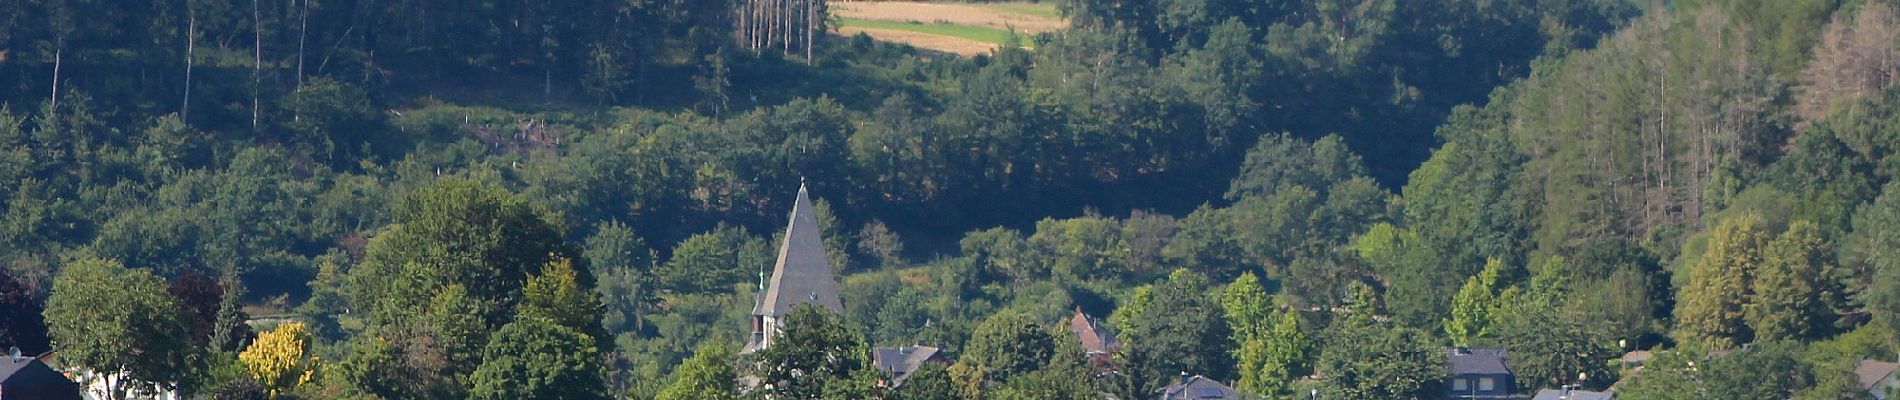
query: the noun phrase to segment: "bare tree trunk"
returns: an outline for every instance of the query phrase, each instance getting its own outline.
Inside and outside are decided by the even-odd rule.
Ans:
[[[186,66],[185,71],[184,94],[181,105],[180,116],[180,121],[188,121],[189,106],[191,95],[193,68],[195,64],[195,38],[196,34],[195,25],[195,9],[192,8],[189,0],[187,0],[186,5],[188,17]]]
[[[779,2],[783,2],[783,0],[769,0],[766,4],[766,15],[768,15],[768,21],[771,21],[771,27],[766,27],[766,47],[769,47],[779,40],[779,31],[786,27],[781,20],[781,15],[783,15],[779,9]]]
[[[782,0],[782,6],[779,11],[782,21],[782,25],[785,29],[781,29],[781,47],[784,54],[792,54],[791,48],[794,26],[794,21],[792,15],[794,6],[791,0]]]
[[[251,126],[255,131],[259,125],[260,113],[261,81],[261,13],[259,9],[259,0],[253,0],[254,40],[253,97]]]
[[[808,64],[812,64],[814,53],[814,44],[818,25],[813,22],[816,15],[816,3],[821,0],[805,0],[806,4],[806,56]]]
[[[300,25],[298,49],[296,82],[299,87],[303,86],[305,46],[307,35],[307,19],[309,11],[309,0],[304,0],[302,10],[300,14]]]
[[[62,61],[63,45],[63,38],[57,39],[55,58],[55,67],[53,71],[52,85],[50,103],[50,107],[57,111],[57,103],[59,95],[59,88],[60,82],[59,78]]]

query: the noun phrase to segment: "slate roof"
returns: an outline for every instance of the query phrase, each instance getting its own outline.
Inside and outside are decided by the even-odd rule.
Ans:
[[[1895,373],[1896,369],[1900,369],[1900,363],[1886,362],[1871,360],[1861,360],[1854,371],[1861,389],[1866,390],[1871,390],[1884,379]]]
[[[1250,397],[1228,386],[1202,376],[1196,375],[1185,379],[1181,382],[1165,387],[1162,392],[1161,400],[1190,400],[1213,399],[1241,399]]]
[[[8,398],[61,400],[66,399],[81,399],[78,384],[34,358],[26,358],[16,359],[0,354],[0,394]]]
[[[801,183],[769,283],[752,314],[764,316],[782,316],[790,313],[794,306],[807,303],[815,303],[838,313],[843,313],[839,292],[806,189]]]
[[[1576,390],[1569,391],[1567,398],[1564,391],[1557,389],[1540,389],[1531,400],[1610,400],[1614,399],[1614,392],[1603,392]]]
[[[1455,347],[1447,350],[1448,358],[1452,375],[1472,375],[1495,374],[1509,375],[1513,374],[1508,366],[1508,350],[1499,348],[1459,348]]]
[[[1121,343],[1114,334],[1098,324],[1096,320],[1083,313],[1078,306],[1073,316],[1069,322],[1069,329],[1078,336],[1082,347],[1087,353],[1102,354],[1114,353],[1121,347]]]
[[[940,358],[940,349],[936,347],[917,345],[905,347],[882,347],[873,349],[872,358],[873,366],[884,372],[891,374],[893,381],[899,384],[909,375],[919,369],[924,363]]]

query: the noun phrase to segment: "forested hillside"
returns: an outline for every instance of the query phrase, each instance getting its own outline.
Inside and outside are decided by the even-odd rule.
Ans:
[[[1884,0],[1059,0],[1068,28],[1005,38],[993,53],[964,57],[836,33],[826,0],[361,1],[357,0],[149,1],[28,0],[0,2],[0,321],[0,345],[56,355],[58,367],[102,376],[108,390],[137,398],[153,388],[210,398],[632,398],[1143,399],[1192,374],[1265,398],[1442,398],[1457,388],[1447,348],[1507,348],[1519,393],[1576,385],[1630,399],[1833,399],[1871,396],[1853,372],[1865,360],[1892,362],[1900,345],[1900,157],[1900,3]],[[740,351],[799,189],[807,189],[844,302],[841,316],[810,306],[790,315],[774,351]],[[926,364],[894,388],[870,348],[916,344],[942,349],[943,364]],[[1089,358],[1066,322],[1077,313],[1094,317],[1123,344]]]

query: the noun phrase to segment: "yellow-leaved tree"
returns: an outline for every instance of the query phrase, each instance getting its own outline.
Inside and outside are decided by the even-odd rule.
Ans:
[[[270,330],[261,332],[253,342],[239,354],[239,359],[249,373],[268,390],[272,397],[295,388],[309,381],[316,366],[316,360],[306,356],[311,342],[310,334],[304,323],[292,321],[281,324]]]

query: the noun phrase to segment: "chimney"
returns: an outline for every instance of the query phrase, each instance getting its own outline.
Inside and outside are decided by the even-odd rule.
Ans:
[[[1190,379],[1190,375],[1185,371],[1181,371],[1176,382],[1177,385],[1181,384],[1185,384]]]

